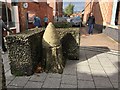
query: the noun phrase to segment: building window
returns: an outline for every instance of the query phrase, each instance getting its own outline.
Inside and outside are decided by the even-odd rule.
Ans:
[[[1,8],[2,6],[1,10],[2,8],[2,18],[6,25],[7,25],[7,20],[8,19],[9,24],[8,22],[9,26],[10,27],[15,27],[15,22],[12,21],[12,13],[10,5],[9,7],[10,3],[8,4],[7,5],[7,12],[6,9],[6,3],[2,3],[1,6],[2,4]],[[8,14],[8,18],[7,18],[7,14]]]

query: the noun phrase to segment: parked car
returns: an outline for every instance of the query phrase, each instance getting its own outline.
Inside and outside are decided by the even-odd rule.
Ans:
[[[54,20],[54,22],[67,22],[66,18],[64,17],[55,17]]]
[[[80,17],[78,16],[76,17],[69,18],[68,17],[67,22],[69,22],[73,25],[71,26],[80,26],[81,28],[82,22],[82,21]]]

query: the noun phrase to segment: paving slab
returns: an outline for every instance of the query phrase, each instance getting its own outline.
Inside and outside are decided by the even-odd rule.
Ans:
[[[77,75],[77,79],[81,80],[85,80],[83,81],[87,80],[92,81],[90,80],[94,81],[93,80],[91,73],[87,74],[88,73],[78,73]]]
[[[25,84],[24,88],[41,88],[43,84],[44,83],[38,82],[36,82],[28,81],[26,85]]]
[[[94,56],[94,57],[88,59],[88,63],[92,65],[92,64],[97,65],[101,64],[100,63],[98,59],[96,59],[98,58]]]
[[[32,76],[31,77],[29,80],[31,81],[40,82],[44,82],[45,78],[46,80],[47,74],[48,73],[42,73],[38,74],[35,74]]]
[[[84,61],[79,60],[79,62],[77,64],[78,68],[80,66],[88,66],[89,64],[87,60],[87,59],[83,60]]]
[[[71,68],[66,68],[63,70],[63,74],[66,75],[76,75],[76,71],[77,71],[76,67],[69,67]]]
[[[86,55],[87,59],[89,59],[95,56],[97,55],[95,55],[89,54],[91,55]]]
[[[112,67],[103,67],[105,71],[108,76],[113,75],[117,73],[118,73],[118,69],[117,69],[114,67],[110,68]]]
[[[10,71],[10,66],[9,62],[8,62],[4,64],[4,70],[6,73],[9,69]]]
[[[106,71],[100,70],[95,70],[91,69],[92,76],[104,77],[108,77],[106,73],[104,72]]]
[[[95,84],[96,87],[99,88],[113,88],[112,84],[111,83],[108,78],[104,77],[93,77]]]
[[[61,79],[62,75],[57,73],[48,73],[47,77],[50,78],[57,78]]]
[[[66,68],[69,67],[67,68],[76,67],[76,65],[78,62],[78,60],[67,60],[66,63],[65,68]]]
[[[118,73],[117,73],[113,75],[110,75],[108,76],[111,82],[114,83],[118,83]]]
[[[55,78],[46,78],[46,80],[45,80],[43,85],[42,88],[59,88],[60,86],[61,79]]]
[[[95,55],[99,58],[107,58],[107,53],[102,53],[100,54]]]
[[[109,59],[114,60],[118,60],[118,55],[119,57],[118,53],[114,54],[111,52],[112,53],[108,52],[106,53],[108,53],[107,56]]]
[[[85,50],[85,54],[88,55],[94,56],[100,53],[101,52],[97,52],[93,50]]]
[[[11,82],[12,81],[6,80],[6,86],[8,86]]]
[[[118,88],[118,83],[112,83],[114,88]]]
[[[77,85],[77,77],[76,76],[68,75],[62,75],[62,79],[61,83],[64,84]]]
[[[12,86],[21,87],[25,86],[25,85],[28,81],[30,77],[23,76],[21,77],[15,77],[15,79],[8,85]]]
[[[91,73],[91,71],[89,67],[90,66],[85,66],[79,65],[81,66],[77,66],[77,73]]]
[[[92,81],[86,81],[78,80],[78,88],[95,88],[94,82]]]
[[[83,58],[86,57],[85,50],[80,49],[80,51],[79,56],[81,60]]]
[[[118,51],[119,49],[118,46],[120,44],[115,41],[110,39],[112,38],[110,38],[106,35],[102,33],[100,34],[95,34],[83,37],[81,34],[81,41],[80,45],[83,46],[97,46],[95,47],[99,46],[97,47],[102,47],[110,49],[117,50]],[[98,41],[99,41],[99,42],[98,43]]]
[[[90,68],[90,69],[95,70],[103,70],[103,67],[99,64],[89,64]]]
[[[24,87],[14,86],[9,86],[8,84],[7,89],[8,90],[13,90],[19,88],[20,88],[20,89]]]
[[[3,64],[5,64],[9,62],[10,62],[8,57],[8,53],[4,53],[6,54],[2,55],[3,60]]]
[[[109,63],[104,63],[102,62],[101,64],[104,69],[111,68],[118,70],[114,65],[115,64]]]
[[[74,90],[78,90],[77,89],[77,85],[73,85],[65,84],[61,84],[60,88],[68,88],[72,89],[73,88]],[[61,89],[61,90],[62,90],[63,89]],[[75,88],[76,88],[76,89],[75,89]]]
[[[15,78],[16,77],[12,75],[10,71],[10,70],[5,74],[6,76],[6,86],[10,84]]]
[[[99,62],[110,63],[112,62],[109,60],[109,58],[105,57],[104,58],[102,57],[98,57]]]

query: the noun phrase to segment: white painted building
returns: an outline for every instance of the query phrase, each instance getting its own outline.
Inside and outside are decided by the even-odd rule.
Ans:
[[[19,24],[19,20],[18,7],[17,5],[12,5],[12,1],[10,0],[0,0],[0,4],[1,2],[0,6],[2,18],[5,23],[11,28],[9,29],[16,29],[16,33],[19,33],[20,31]]]

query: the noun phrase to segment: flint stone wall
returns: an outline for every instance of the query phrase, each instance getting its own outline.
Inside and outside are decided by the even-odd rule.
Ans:
[[[40,29],[34,29],[36,30],[31,30],[23,32],[23,33],[12,35],[6,37],[7,43],[7,47],[9,52],[9,56],[11,69],[11,73],[14,75],[19,75],[17,76],[25,75],[29,75],[33,74],[33,72],[38,63],[41,62],[42,58],[42,38],[44,31],[38,30]]]
[[[80,38],[80,33],[79,28],[56,28],[56,29],[58,32],[60,37],[60,41],[62,45],[62,49],[63,55],[65,59],[74,60],[78,60],[79,58],[79,52]]]
[[[14,75],[20,76],[25,75],[31,75],[35,72],[33,72],[36,67],[38,63],[42,63],[43,67],[48,67],[43,65],[46,65],[43,62],[43,55],[42,48],[43,48],[42,44],[42,40],[44,31],[43,31],[36,29],[34,30],[27,31],[19,34],[17,34],[11,35],[6,37],[7,42],[7,46],[9,53],[9,58],[11,62],[10,63],[11,69],[11,73]],[[79,28],[56,28],[56,29],[58,32],[60,37],[60,41],[62,46],[62,50],[64,58],[64,60],[67,59],[74,60],[79,59],[79,46],[80,42],[79,38],[80,38]],[[59,71],[57,72],[61,72],[63,71]]]

